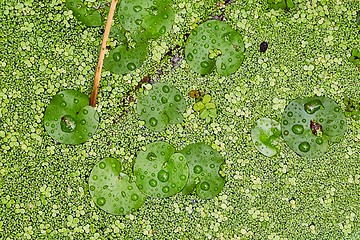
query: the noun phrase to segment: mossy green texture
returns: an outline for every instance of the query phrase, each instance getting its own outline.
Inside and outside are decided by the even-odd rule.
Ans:
[[[210,199],[215,197],[222,189],[225,183],[224,177],[220,176],[219,173],[221,167],[224,162],[223,157],[215,150],[210,146],[203,143],[196,143],[188,145],[180,152],[185,156],[189,169],[189,178],[186,185],[182,191],[182,193],[186,194],[190,194],[194,192],[202,199]]]
[[[46,132],[43,121],[45,109],[56,94],[66,89],[75,89],[90,96],[102,35],[101,27],[87,27],[77,20],[62,0],[42,1],[0,0],[0,153],[0,239],[195,239],[297,239],[360,239],[360,217],[359,200],[360,188],[360,122],[352,118],[347,119],[347,130],[342,141],[332,145],[325,154],[315,159],[306,159],[297,154],[283,142],[279,143],[279,155],[270,158],[258,152],[251,141],[251,128],[257,120],[265,116],[279,121],[287,104],[300,97],[326,96],[334,100],[343,109],[347,108],[343,100],[346,96],[358,104],[360,100],[358,69],[348,60],[353,48],[360,49],[356,13],[359,9],[358,1],[321,0],[317,1],[295,0],[296,6],[289,11],[274,11],[269,9],[266,1],[232,1],[224,6],[217,5],[219,0],[197,1],[177,0],[172,5],[175,16],[172,30],[157,39],[149,40],[149,54],[143,64],[131,73],[118,75],[103,69],[96,109],[102,119],[95,134],[81,145],[58,144]],[[122,171],[132,179],[133,165],[138,153],[145,150],[144,146],[155,141],[166,141],[179,150],[192,143],[203,142],[217,150],[225,159],[223,172],[227,179],[222,191],[212,199],[203,199],[194,194],[185,195],[181,193],[165,198],[148,198],[138,210],[125,216],[109,214],[101,209],[92,201],[88,181],[92,169],[104,156],[121,160]],[[184,37],[200,24],[216,15],[220,16],[222,12],[227,24],[242,35],[246,49],[244,61],[238,70],[229,76],[221,76],[215,72],[202,76],[190,69],[180,48],[168,56],[160,64],[157,60],[176,45],[185,46]],[[141,122],[132,102],[141,94],[127,95],[150,71],[152,81],[170,84],[181,92],[186,102],[182,123],[169,125],[164,131],[153,131]],[[210,93],[218,111],[217,117],[208,125],[192,109],[194,100],[185,96],[191,89],[199,89]],[[88,7],[105,7],[110,1],[86,1]],[[269,43],[267,52],[259,53],[259,44],[264,41]],[[114,40],[110,39],[109,46],[115,46]],[[178,60],[177,65],[173,65],[174,58]]]
[[[328,150],[328,142],[339,142],[344,136],[347,129],[346,119],[344,113],[338,104],[326,97],[310,97],[308,98],[301,98],[294,100],[285,108],[281,124],[281,129],[284,139],[291,149],[301,156],[312,158],[320,157],[322,155]]]
[[[184,120],[182,114],[185,111],[186,105],[185,99],[184,99],[179,90],[168,84],[164,83],[157,83],[152,86],[152,88],[147,95],[143,94],[139,97],[136,109],[139,116],[141,120],[145,121],[146,126],[150,129],[154,131],[162,131],[168,126],[166,125],[180,123]]]
[[[234,73],[240,66],[244,59],[244,44],[242,38],[238,32],[237,32],[224,22],[216,20],[211,20],[201,24],[195,29],[191,33],[186,43],[185,52],[186,59],[192,70],[202,75],[208,74],[216,69],[217,73],[224,76]]]
[[[135,212],[146,200],[146,196],[140,192],[135,183],[131,181],[129,176],[121,172],[121,164],[118,160],[111,158],[105,158],[96,164],[91,172],[89,179],[89,189],[93,202],[101,209],[109,213],[117,215],[124,215]]]
[[[44,117],[44,123],[47,133],[58,142],[68,144],[79,144],[84,142],[94,135],[99,125],[99,116],[96,110],[89,105],[89,98],[84,94],[74,90],[64,90],[55,95],[46,109]]]
[[[179,153],[175,153],[175,148],[168,143],[159,141],[159,142],[150,143],[146,147],[146,151],[141,151],[136,158],[134,166],[134,173],[136,177],[136,184],[143,193],[149,196],[157,198],[163,198],[171,196],[181,191],[184,187],[188,179],[188,169],[187,162],[184,156]]]

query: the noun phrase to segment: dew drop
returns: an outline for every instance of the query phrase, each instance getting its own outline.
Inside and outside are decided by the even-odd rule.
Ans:
[[[288,121],[287,120],[283,120],[283,124],[286,125],[288,125]]]
[[[132,71],[136,69],[136,65],[133,63],[129,63],[128,62],[127,67],[130,71]]]
[[[100,168],[103,169],[107,166],[106,165],[104,162],[100,162],[99,165]]]
[[[98,178],[97,174],[96,176],[95,174],[92,178],[93,180],[97,180]]]
[[[323,109],[325,107],[321,104],[323,103],[318,99],[316,99],[311,101],[310,101],[304,104],[304,109],[308,114],[312,114],[319,110],[319,109]]]
[[[180,179],[184,181],[185,179],[186,181],[186,176],[185,175],[181,175],[180,178]]]
[[[69,133],[75,131],[76,127],[76,122],[74,118],[69,115],[64,115],[66,116],[61,117],[60,125],[63,132]]]
[[[179,95],[175,95],[174,99],[177,103],[178,102],[183,98]]]
[[[194,57],[193,56],[190,52],[187,56],[187,60],[192,61]]]
[[[60,106],[63,107],[67,106],[66,105],[66,102],[61,102]]]
[[[158,121],[153,117],[152,116],[149,120],[149,122],[150,126],[155,127],[157,125]]]
[[[204,34],[201,38],[202,40],[206,40],[206,36]]]
[[[339,107],[335,107],[334,110],[335,112],[339,112],[340,110],[340,108]]]
[[[96,201],[99,206],[101,206],[105,205],[106,201],[104,197],[100,197],[96,199],[98,200]]]
[[[315,142],[320,145],[323,143],[323,139],[321,138],[317,138]]]
[[[169,86],[166,85],[162,87],[162,91],[165,93],[168,93],[170,90]]]
[[[200,184],[200,188],[205,191],[206,191],[210,189],[210,184],[207,182],[203,182]]]
[[[210,168],[214,168],[215,166],[216,165],[212,164],[211,163]]]
[[[288,132],[290,131],[286,130],[282,133],[286,136],[290,133]]]
[[[88,114],[88,110],[84,109],[83,110],[83,114],[86,115]]]
[[[209,48],[209,44],[207,43],[205,44],[204,45],[204,46],[206,49]]]
[[[114,163],[112,163],[111,166],[112,168],[116,168],[116,164]]]
[[[197,35],[197,31],[193,30],[195,31],[192,31],[192,35],[196,36]]]
[[[296,134],[302,134],[304,132],[304,128],[303,126],[299,124],[295,124],[294,126],[293,124],[292,131]]]
[[[146,158],[146,159],[150,161],[154,161],[156,158],[157,157],[155,153],[151,152],[150,153],[149,152]]]
[[[196,165],[193,170],[194,172],[194,173],[198,174],[202,172],[203,169],[202,168],[200,165]]]
[[[149,185],[152,187],[156,187],[157,185],[157,181],[153,179],[152,179],[149,181]]]
[[[288,117],[292,117],[293,115],[293,113],[292,112],[288,112],[287,115]]]
[[[84,119],[79,122],[83,125],[87,124],[86,123],[86,120]]]
[[[201,64],[200,64],[202,68],[207,68],[209,65],[209,63],[205,61],[202,61]]]
[[[117,52],[113,54],[113,60],[116,61],[120,61],[121,59],[121,54],[118,52]]]
[[[64,96],[64,94],[60,94],[60,97],[63,98]]]
[[[95,186],[91,185],[93,186],[90,186],[90,190],[93,191],[95,190]]]
[[[51,124],[51,127],[54,128],[55,128],[55,124]]]
[[[126,193],[123,191],[121,191],[121,195],[124,199],[126,197]]]
[[[74,99],[74,103],[77,104],[79,103],[79,100],[78,99]]]
[[[302,152],[308,152],[310,149],[310,144],[307,142],[303,142],[299,144],[299,150]]]
[[[162,96],[161,101],[163,104],[167,103],[167,98],[163,97]]]
[[[142,7],[138,5],[136,6],[134,6],[133,9],[135,12],[140,12],[142,9]]]
[[[141,25],[143,21],[142,19],[136,19],[135,22],[136,25]]]
[[[139,197],[138,195],[134,193],[134,194],[131,195],[131,200],[133,201],[137,201]]]
[[[162,189],[162,190],[164,193],[168,193],[170,189],[168,186],[164,186]]]
[[[163,17],[163,19],[168,19],[168,15],[166,14],[164,14]]]
[[[165,34],[166,32],[166,27],[164,26],[162,26],[159,31],[160,34]]]
[[[168,181],[169,177],[169,173],[168,172],[164,170],[160,170],[157,175],[157,179],[158,177],[159,181],[164,182]]]
[[[127,188],[127,189],[131,191],[133,188],[133,187],[129,185]]]

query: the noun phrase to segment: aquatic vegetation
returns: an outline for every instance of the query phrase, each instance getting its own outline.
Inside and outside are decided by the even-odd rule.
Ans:
[[[288,9],[294,8],[294,4],[292,0],[267,0],[269,7],[276,10],[281,9],[286,10],[290,10]]]
[[[195,29],[191,33],[186,42],[185,51],[186,60],[192,70],[202,75],[208,74],[216,69],[218,74],[225,76],[232,74],[240,67],[244,59],[244,44],[242,38],[238,32],[237,32],[225,23],[217,20],[211,20],[201,24]]]
[[[175,150],[173,146],[165,142],[154,142],[146,146],[146,151],[141,151],[136,158],[134,166],[134,173],[136,177],[136,186],[146,195],[157,198],[162,198],[171,196],[181,191],[184,187],[188,179],[188,168],[186,158],[180,153],[175,153]]]
[[[187,182],[182,192],[184,194],[190,194],[195,191],[197,195],[201,198],[206,199],[210,199],[216,196],[222,189],[225,183],[224,177],[220,176],[219,173],[224,162],[223,157],[215,150],[210,147],[210,146],[203,143],[196,143],[186,146],[183,150],[179,151],[185,156],[188,166],[189,170],[189,177]]]
[[[181,123],[183,119],[182,113],[184,112],[186,107],[186,103],[180,92],[175,88],[168,84],[162,83],[157,83],[152,85],[152,89],[148,93],[148,95],[143,94],[139,97],[136,108],[140,119],[144,121],[146,126],[150,129],[154,131],[161,131],[165,129],[167,125],[172,124]]]
[[[46,109],[44,117],[44,123],[47,133],[58,142],[68,144],[79,144],[86,141],[95,133],[99,123],[99,116],[96,110],[89,105],[89,99],[86,95],[74,90],[66,90],[60,92],[56,95],[55,95]]]
[[[109,213],[117,215],[123,215],[131,213],[138,209],[146,201],[146,197],[136,186],[135,182],[131,181],[130,177],[122,172],[121,164],[118,160],[111,158],[104,158],[95,165],[91,172],[89,179],[89,186],[90,194],[94,203],[103,210]]]
[[[207,122],[205,123],[210,123],[212,119],[212,118],[216,118],[217,115],[217,111],[215,103],[211,102],[211,96],[208,94],[207,94],[203,96],[200,101],[196,102],[193,107],[193,108],[195,111],[200,113],[199,117],[203,119]]]
[[[353,50],[352,48],[350,59],[349,57],[349,61],[358,67],[360,67],[360,54],[359,50],[354,48]]]
[[[73,11],[73,14],[77,20],[81,22],[87,26],[92,27],[101,26],[102,24],[102,19],[100,13],[95,9],[88,8],[83,2],[82,0],[66,0],[66,4],[67,8]]]
[[[360,120],[360,102],[349,98],[344,98],[343,103],[344,101],[345,107],[345,116],[347,117],[351,117],[355,120]]]
[[[291,149],[301,156],[312,158],[319,157],[327,151],[328,147],[328,142],[339,142],[344,135],[347,128],[345,115],[340,107],[331,99],[324,97],[312,97],[308,98],[301,98],[294,100],[285,108],[281,124],[281,129],[283,137],[286,142]]]
[[[276,155],[279,151],[278,147],[276,146],[278,142],[278,141],[281,137],[281,132],[280,123],[272,119],[266,118],[262,118],[257,120],[254,126],[252,127],[251,132],[251,137],[254,144],[257,150],[266,156],[271,157]]]

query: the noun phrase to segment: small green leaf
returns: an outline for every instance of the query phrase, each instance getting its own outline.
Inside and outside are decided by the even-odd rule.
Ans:
[[[205,104],[209,103],[211,100],[211,96],[208,94],[206,94],[203,98],[202,102]]]
[[[210,102],[211,103],[206,103],[205,106],[205,108],[209,110],[210,109],[215,109],[216,108],[215,104]]]
[[[194,104],[193,109],[198,112],[198,111],[202,110],[205,106],[202,102],[198,102]]]
[[[200,113],[200,118],[205,119],[209,116],[209,111],[207,109],[203,109]]]

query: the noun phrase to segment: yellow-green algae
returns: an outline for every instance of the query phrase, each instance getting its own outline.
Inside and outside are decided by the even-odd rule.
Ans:
[[[342,142],[333,145],[322,158],[308,160],[299,157],[283,143],[278,157],[268,158],[257,151],[251,142],[250,129],[258,118],[265,117],[280,120],[284,108],[291,100],[301,96],[325,95],[344,107],[341,99],[348,97],[359,100],[359,70],[348,61],[352,48],[360,49],[359,28],[356,24],[356,13],[359,9],[358,1],[294,0],[295,7],[289,11],[269,10],[266,1],[232,1],[227,5],[220,1],[174,1],[175,20],[172,31],[150,43],[148,60],[132,74],[118,76],[104,70],[97,109],[101,120],[98,130],[91,139],[82,145],[70,146],[56,143],[45,131],[42,118],[46,107],[56,93],[65,89],[73,89],[90,94],[103,28],[87,28],[75,19],[62,0],[42,1],[0,0],[0,80],[0,239],[9,239],[360,239],[360,210],[359,206],[360,184],[360,127],[359,122],[349,118],[347,134]],[[146,144],[162,139],[180,149],[193,142],[204,142],[211,145],[226,158],[226,181],[222,192],[214,199],[202,200],[195,195],[178,195],[162,199],[149,199],[137,212],[123,217],[110,215],[92,204],[87,183],[92,167],[102,158],[111,157],[121,160],[126,173],[130,175],[136,155]],[[222,77],[215,73],[202,77],[191,71],[184,60],[173,66],[170,58],[160,62],[163,55],[174,45],[184,46],[184,36],[202,22],[223,12],[228,24],[244,36],[245,59],[239,70],[233,75]],[[204,89],[212,96],[218,110],[218,117],[208,126],[192,110],[193,100],[188,98],[184,124],[172,125],[164,132],[152,132],[140,121],[132,104],[124,107],[122,100],[126,92],[131,89],[148,73],[157,73],[152,76],[154,80],[171,84],[180,90],[184,96],[192,89]],[[259,52],[259,44],[266,40],[270,45],[265,53]],[[103,7],[103,2],[86,1],[88,6]]]

